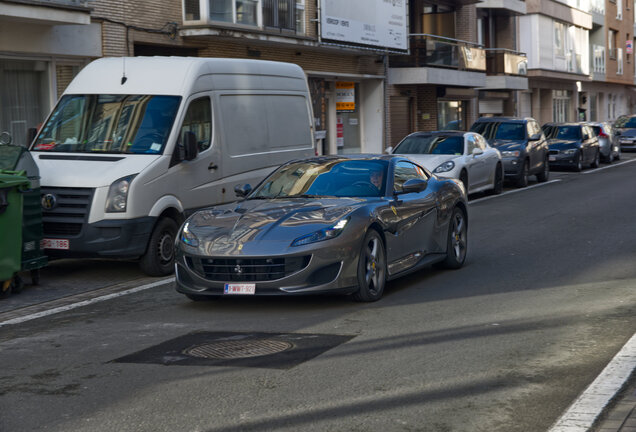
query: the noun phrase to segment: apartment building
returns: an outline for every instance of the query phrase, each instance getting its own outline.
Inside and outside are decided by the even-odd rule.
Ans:
[[[300,65],[306,72],[312,95],[319,151],[323,153],[364,152],[379,152],[383,151],[385,132],[385,74],[387,52],[407,52],[407,17],[406,0],[350,0],[346,2],[327,0],[143,0],[136,1],[106,0],[83,1],[78,0],[13,0],[0,3],[0,16],[11,25],[12,31],[3,26],[1,31],[7,34],[4,46],[0,46],[0,58],[29,58],[29,53],[36,50],[48,55],[47,47],[34,47],[33,38],[25,37],[32,32],[20,28],[24,19],[29,19],[35,9],[46,8],[60,12],[73,10],[77,20],[91,32],[79,30],[79,22],[67,29],[73,37],[57,38],[67,51],[72,48],[78,67],[67,74],[71,78],[86,61],[99,56],[132,56],[165,55],[244,58],[290,62]],[[44,75],[51,88],[48,97],[40,101],[40,108],[31,116],[21,116],[27,127],[36,126],[36,119],[40,121],[69,81],[52,66]],[[27,9],[19,19],[3,9],[5,2]],[[47,25],[60,32],[57,21]],[[59,64],[58,58],[48,58],[50,64]],[[7,121],[2,120],[0,129],[7,129]],[[8,109],[0,108],[2,114],[12,109],[10,103]],[[41,39],[51,39],[51,31]],[[33,68],[46,67],[35,62]]]
[[[590,33],[590,51],[591,63],[590,80],[582,83],[581,90],[579,94],[579,118],[594,121],[614,120],[620,115],[633,113],[636,102],[636,96],[634,84],[634,53],[633,49],[634,37],[634,4],[629,0],[590,0],[590,12],[592,16],[593,27]]]
[[[91,22],[89,2],[85,0],[51,0],[45,1],[5,0],[0,2],[0,131],[7,131],[12,134],[14,143],[26,146],[29,128],[37,127],[46,115],[61,93],[79,69],[91,60],[102,55],[101,25]]]

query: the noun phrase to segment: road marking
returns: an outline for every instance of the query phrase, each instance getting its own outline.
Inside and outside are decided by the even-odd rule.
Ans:
[[[531,189],[543,186],[562,181],[562,179],[556,179],[544,183],[540,183],[530,186],[523,188],[508,191],[498,195],[494,195],[469,201],[468,205],[484,201],[495,198],[498,198],[506,195],[525,191]]]
[[[626,164],[636,161],[636,159],[631,159],[633,160],[629,160],[610,165],[608,165],[604,167],[582,172],[582,174],[586,174],[593,173],[607,169],[612,168],[613,168]]]
[[[616,355],[599,375],[557,421],[548,432],[587,432],[608,404],[622,389],[636,367],[636,333],[630,339]]]
[[[0,327],[17,324],[47,316],[67,311],[89,305],[145,290],[170,283],[175,281],[175,277],[165,279],[137,287],[85,300],[58,307],[19,317],[0,322]]]

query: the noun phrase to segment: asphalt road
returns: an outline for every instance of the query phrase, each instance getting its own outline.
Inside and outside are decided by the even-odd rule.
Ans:
[[[71,294],[95,296],[116,285],[115,290],[159,281],[141,276],[132,263],[58,261],[44,271],[41,288],[30,287],[0,306],[0,431],[312,431],[546,431],[636,331],[636,233],[633,220],[636,210],[636,161],[593,172],[552,174],[554,182],[521,190],[507,188],[508,193],[492,198],[472,197],[469,212],[469,253],[465,267],[455,271],[426,270],[389,283],[384,299],[374,304],[357,304],[344,297],[282,298],[224,298],[216,302],[194,303],[176,293],[170,281],[145,290],[14,325],[1,325],[9,316],[20,315],[23,306]],[[300,347],[269,356],[243,359],[184,361],[183,350],[219,341],[222,336],[227,344],[253,337],[271,342],[270,348],[290,343]]]

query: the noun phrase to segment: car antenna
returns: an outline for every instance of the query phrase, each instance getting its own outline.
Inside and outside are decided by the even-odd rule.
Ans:
[[[124,83],[128,80],[127,79],[125,71],[125,57],[122,57],[123,62],[122,65],[123,69],[122,72],[121,85],[126,84]]]

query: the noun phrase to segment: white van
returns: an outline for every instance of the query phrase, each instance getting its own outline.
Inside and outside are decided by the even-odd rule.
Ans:
[[[86,66],[71,83],[42,127],[30,148],[41,174],[44,236],[43,246],[50,257],[85,257],[140,258],[141,269],[152,276],[172,273],[175,235],[185,216],[198,208],[235,200],[234,186],[245,183],[256,184],[277,166],[289,160],[314,155],[313,118],[307,80],[301,68],[292,64],[256,60],[164,57],[101,58]]]

